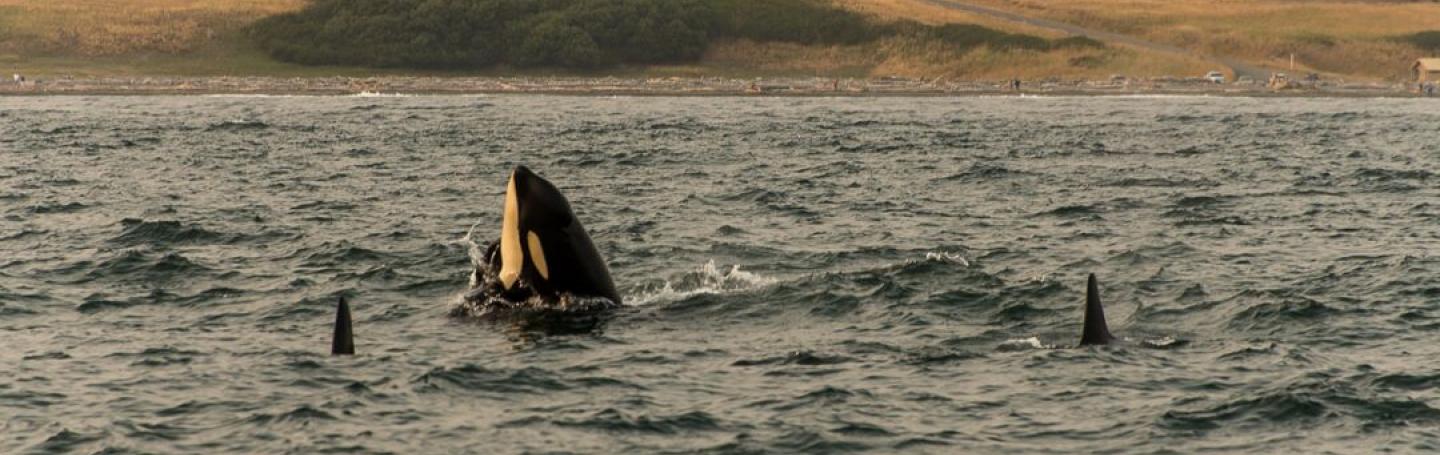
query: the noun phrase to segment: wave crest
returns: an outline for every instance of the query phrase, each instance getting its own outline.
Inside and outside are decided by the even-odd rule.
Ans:
[[[761,288],[776,283],[777,279],[742,270],[740,265],[733,265],[727,270],[723,271],[714,260],[710,260],[697,270],[685,274],[675,280],[667,280],[659,286],[641,290],[635,295],[627,297],[626,300],[637,306],[651,304],[656,302],[681,300],[698,295],[742,292]]]

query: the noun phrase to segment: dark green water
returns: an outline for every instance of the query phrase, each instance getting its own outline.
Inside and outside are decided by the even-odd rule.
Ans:
[[[791,453],[1195,453],[1413,453],[1440,450],[1440,109],[1426,100],[1183,98],[967,98],[963,99],[585,98],[527,97],[305,98],[99,97],[0,98],[0,453]],[[564,190],[609,263],[628,305],[594,334],[545,337],[445,316],[467,285],[469,241],[496,236],[507,171],[524,163]],[[1078,341],[1085,273],[1100,274],[1112,330],[1132,343],[1111,348],[1051,349]],[[342,295],[353,302],[358,356],[328,357],[334,303]]]

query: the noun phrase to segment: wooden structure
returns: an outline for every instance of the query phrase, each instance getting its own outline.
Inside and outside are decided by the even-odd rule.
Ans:
[[[1281,90],[1294,88],[1298,88],[1300,86],[1290,79],[1286,73],[1272,73],[1271,76],[1267,82],[1267,87],[1272,90]]]
[[[1421,83],[1428,82],[1440,82],[1440,58],[1421,58],[1416,61],[1412,68],[1417,82]]]

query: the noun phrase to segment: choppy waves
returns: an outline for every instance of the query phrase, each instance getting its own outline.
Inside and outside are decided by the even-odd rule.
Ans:
[[[723,270],[712,260],[695,270],[665,281],[659,286],[639,290],[635,295],[627,300],[631,305],[640,306],[658,303],[682,301],[695,296],[746,292],[757,290],[776,283],[776,279],[741,270],[738,264]]]
[[[1436,163],[1440,116],[1424,101],[1201,98],[883,99],[465,97],[86,97],[9,99],[0,111],[0,252],[0,365],[0,452],[69,453],[237,452],[726,453],[1427,452],[1440,448],[1439,374],[1429,360],[1440,354],[1440,273]],[[590,334],[550,336],[444,316],[467,287],[477,242],[496,234],[506,170],[525,163],[561,186],[607,259],[628,305]],[[1085,274],[1099,273],[1112,330],[1128,344],[1077,350]],[[335,301],[343,295],[355,307],[357,357],[327,357]]]

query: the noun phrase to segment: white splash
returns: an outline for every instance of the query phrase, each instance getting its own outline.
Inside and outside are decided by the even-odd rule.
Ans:
[[[476,242],[474,236],[476,229],[480,226],[481,222],[477,222],[469,228],[464,236],[456,241],[465,246],[473,268],[479,268],[484,262],[484,253],[481,242]],[[479,285],[475,273],[470,273],[473,271],[466,271],[469,278],[469,284],[468,288],[474,288]]]
[[[714,260],[710,260],[698,270],[687,274],[679,279],[677,284],[669,280],[657,288],[646,289],[625,298],[626,304],[640,306],[662,301],[674,301],[697,295],[733,293],[756,289],[775,283],[776,279],[741,270],[740,265],[734,265],[723,273]]]
[[[925,260],[930,261],[954,263],[964,267],[970,267],[970,262],[960,254],[943,251],[938,251],[936,252],[927,252],[925,256]]]
[[[398,97],[396,98],[405,97],[412,97],[415,95],[400,93],[388,93],[369,91],[362,91],[349,96],[360,98],[383,98]]]
[[[200,95],[201,97],[210,98],[290,98],[301,97],[305,95],[290,95],[274,94],[252,93],[219,93],[217,94],[210,94]]]
[[[1047,347],[1036,337],[1032,337],[1021,339],[1010,339],[1001,343],[997,348],[1002,351],[1010,351],[1036,349],[1046,349]]]
[[[1156,348],[1166,348],[1174,346],[1181,341],[1171,336],[1165,336],[1158,338],[1144,340],[1142,343],[1149,347]]]

